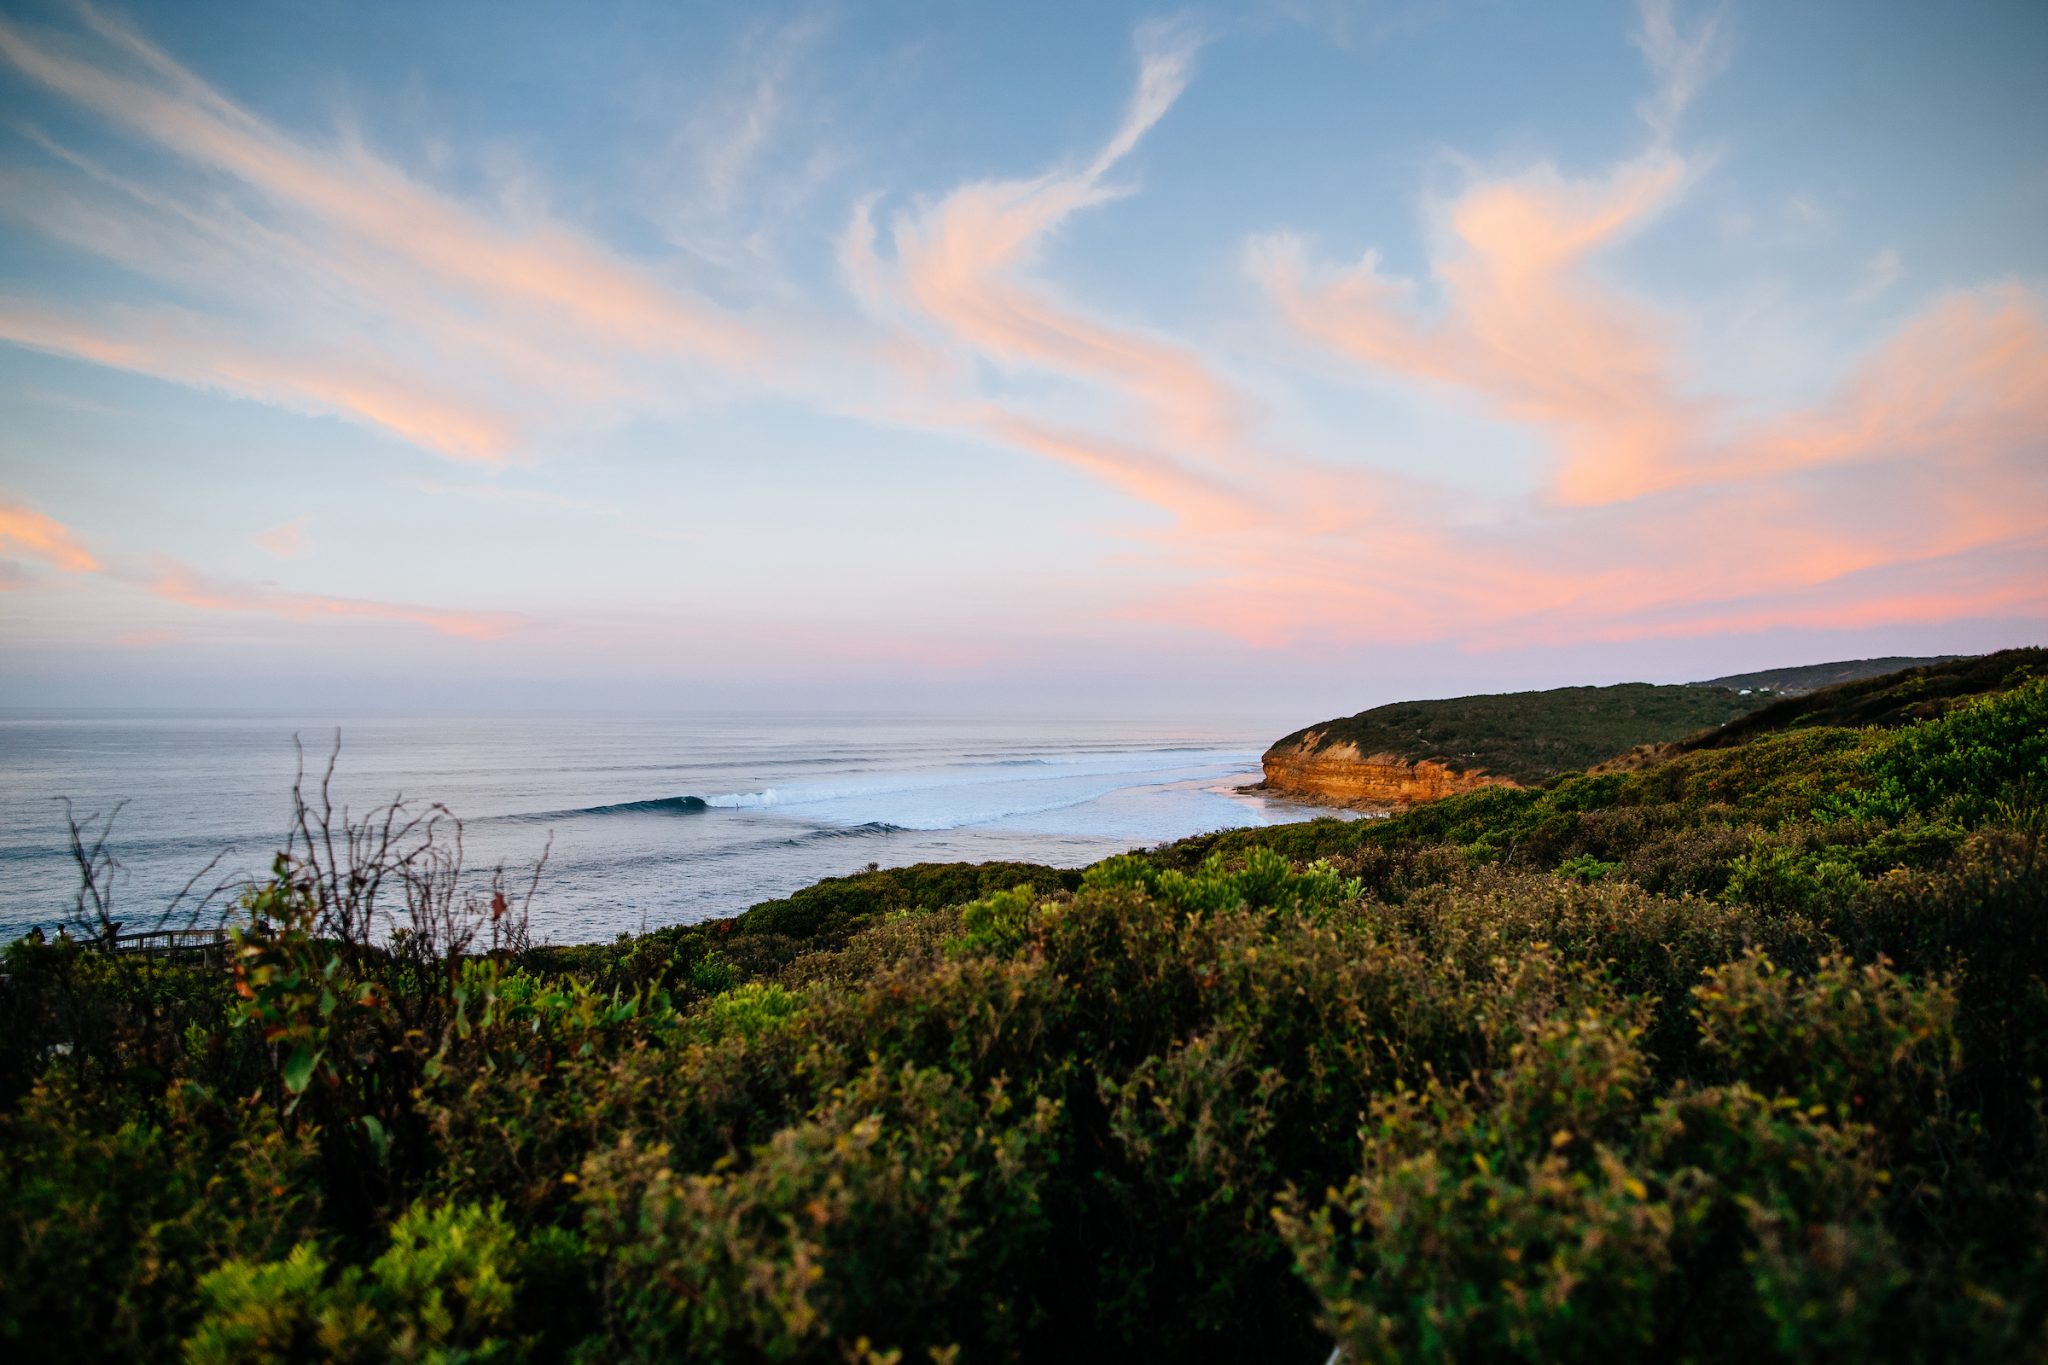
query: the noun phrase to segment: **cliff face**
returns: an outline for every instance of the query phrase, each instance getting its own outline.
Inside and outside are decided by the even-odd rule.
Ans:
[[[1388,753],[1362,755],[1356,743],[1342,742],[1318,748],[1323,733],[1309,730],[1297,741],[1277,744],[1263,755],[1264,790],[1287,799],[1365,809],[1395,810],[1488,785],[1516,785],[1511,780],[1477,771],[1460,771],[1433,760],[1409,761]]]

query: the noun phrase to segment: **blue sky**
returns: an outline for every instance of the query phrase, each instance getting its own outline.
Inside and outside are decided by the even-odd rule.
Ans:
[[[2043,333],[2048,15],[2041,5],[1299,3],[1171,10],[1100,5],[7,5],[0,31],[0,703],[134,705],[1019,705],[1228,712],[1284,720],[1406,695],[1638,677],[1668,680],[1822,658],[2037,642],[2048,601],[2048,333]]]

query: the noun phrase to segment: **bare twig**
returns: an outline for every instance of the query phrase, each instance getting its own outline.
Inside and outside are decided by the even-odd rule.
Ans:
[[[85,823],[100,822],[89,846],[70,797],[57,797],[57,801],[63,806],[70,853],[79,871],[79,886],[75,903],[74,923],[81,931],[111,947],[121,923],[113,918],[113,879],[121,866],[106,845],[113,823],[127,802],[118,802],[102,817],[96,813]]]
[[[293,888],[292,902],[304,907],[303,931],[333,944],[346,959],[394,958],[421,975],[459,972],[461,958],[483,950],[495,955],[530,947],[530,910],[551,850],[552,836],[520,886],[501,864],[484,874],[466,865],[463,824],[444,805],[410,806],[401,795],[360,817],[335,802],[333,782],[341,746],[338,732],[316,788],[308,790],[303,745],[293,737],[298,754],[287,834],[273,874]],[[62,797],[70,851],[80,873],[73,926],[83,936],[112,946],[122,924],[114,918],[113,883],[121,867],[107,845],[120,806],[81,822],[69,800]],[[154,929],[162,931],[183,911],[191,928],[209,905],[231,888],[251,886],[245,878],[223,878],[193,897],[231,850],[221,850],[189,879],[157,918]]]
[[[313,912],[312,932],[337,943],[348,956],[387,952],[423,971],[436,966],[453,974],[462,957],[485,947],[493,953],[524,948],[529,942],[530,907],[552,844],[536,861],[522,891],[508,883],[504,866],[495,867],[481,884],[466,864],[463,823],[440,803],[414,808],[400,795],[360,817],[336,805],[332,786],[340,748],[338,732],[315,793],[308,792],[302,746],[292,794],[293,813],[280,870],[306,892]]]
[[[207,861],[170,900],[155,922],[154,929],[160,931],[166,928],[201,880],[215,869],[234,849],[225,847]],[[224,877],[207,890],[195,903],[185,922],[187,928],[195,927],[206,907],[225,892],[246,880],[240,877]]]

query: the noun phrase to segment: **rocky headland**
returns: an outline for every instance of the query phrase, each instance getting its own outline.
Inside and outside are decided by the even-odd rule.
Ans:
[[[1863,711],[1887,707],[1899,688],[1929,690],[1929,700],[1987,685],[1976,674],[2005,665],[1933,658],[1840,661],[1677,685],[1630,683],[1395,703],[1301,729],[1273,744],[1263,756],[1263,780],[1250,789],[1294,801],[1372,811],[1395,811],[1488,785],[1529,786],[1566,772],[1639,765],[1648,756],[1734,742],[1760,725],[1869,722]]]

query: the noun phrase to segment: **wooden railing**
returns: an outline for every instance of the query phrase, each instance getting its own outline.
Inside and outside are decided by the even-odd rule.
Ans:
[[[113,934],[99,941],[99,946],[108,951],[123,954],[139,954],[153,958],[201,958],[224,954],[231,942],[225,929],[175,929]]]

